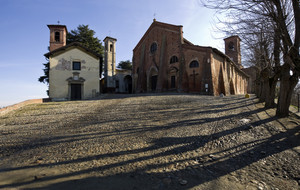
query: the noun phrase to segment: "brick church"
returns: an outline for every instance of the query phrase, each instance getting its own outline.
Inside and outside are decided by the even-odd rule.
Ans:
[[[159,22],[154,19],[151,25],[133,50],[132,88],[134,93],[147,92],[163,92],[168,91],[197,93],[217,96],[223,93],[224,95],[237,94],[243,94],[247,93],[247,85],[249,77],[243,70],[241,63],[240,40],[239,36],[232,36],[225,39],[225,54],[213,47],[206,47],[195,45],[183,37],[183,26],[170,24]]]

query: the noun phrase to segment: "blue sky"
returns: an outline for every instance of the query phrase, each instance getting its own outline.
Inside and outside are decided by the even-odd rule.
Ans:
[[[79,24],[89,25],[89,28],[96,32],[95,36],[102,40],[107,36],[117,38],[117,63],[124,60],[132,60],[132,50],[151,24],[155,15],[157,21],[178,25],[183,25],[184,37],[196,45],[209,46],[215,47],[223,51],[223,42],[222,38],[216,39],[215,36],[221,36],[217,33],[214,33],[213,25],[214,11],[201,7],[197,0],[83,0],[0,0],[1,4],[0,9],[0,37],[1,41],[0,52],[0,107],[9,105],[29,99],[42,98],[46,98],[46,85],[37,81],[39,76],[43,75],[43,65],[46,61],[43,55],[47,52],[47,48],[49,44],[49,30],[46,24],[57,24],[58,20],[61,24],[66,25],[69,31],[77,28]]]

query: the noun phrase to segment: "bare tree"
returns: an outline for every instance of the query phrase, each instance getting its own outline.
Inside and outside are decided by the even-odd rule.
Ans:
[[[291,101],[292,93],[299,80],[300,68],[299,43],[300,45],[300,13],[299,0],[272,0],[276,8],[273,15],[270,15],[276,24],[278,28],[280,36],[281,42],[282,40],[281,50],[283,54],[283,65],[281,66],[280,77],[280,89],[278,102],[278,106],[276,111],[276,115],[281,117],[288,116],[289,112],[289,108]]]
[[[299,0],[216,0],[201,0],[202,4],[206,7],[214,9],[221,13],[225,13],[226,20],[220,21],[230,30],[236,32],[245,42],[249,49],[251,57],[261,72],[260,78],[261,86],[264,90],[263,93],[258,94],[260,100],[266,102],[266,107],[270,107],[274,106],[275,89],[278,78],[280,78],[280,88],[279,97],[276,115],[282,117],[288,116],[292,91],[297,83],[300,72],[299,54],[300,28],[300,16]]]

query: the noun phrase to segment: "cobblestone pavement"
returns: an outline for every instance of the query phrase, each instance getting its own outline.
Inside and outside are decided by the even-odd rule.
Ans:
[[[242,96],[217,97],[181,94],[145,94],[141,95],[110,95],[94,101],[56,102],[29,105],[0,117],[0,189],[159,189],[286,189],[300,189],[300,120],[294,116],[287,118],[279,119],[275,117],[274,109],[265,110],[253,97],[246,99]]]

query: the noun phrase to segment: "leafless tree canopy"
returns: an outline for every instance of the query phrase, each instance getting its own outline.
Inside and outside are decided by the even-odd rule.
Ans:
[[[291,93],[296,85],[300,74],[299,44],[300,40],[300,13],[299,0],[200,0],[201,4],[208,8],[216,10],[216,14],[223,14],[222,20],[218,18],[219,23],[222,23],[222,27],[218,27],[219,30],[228,34],[239,35],[243,42],[244,48],[243,56],[247,59],[248,65],[256,66],[261,72],[269,72],[265,81],[265,85],[269,85],[271,94],[274,90],[272,86],[280,79],[280,85],[279,100],[277,110],[278,116],[284,116],[288,115],[288,107],[290,103]],[[274,82],[266,82],[268,78]]]

